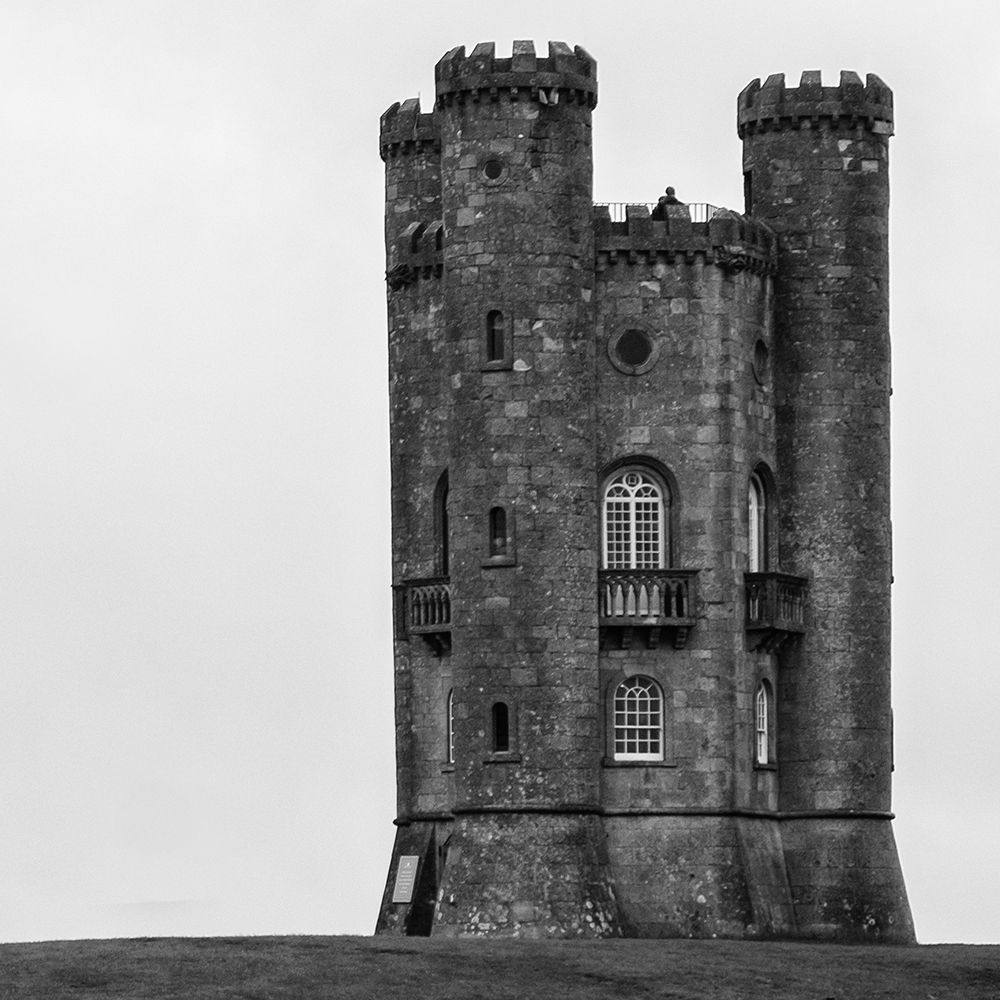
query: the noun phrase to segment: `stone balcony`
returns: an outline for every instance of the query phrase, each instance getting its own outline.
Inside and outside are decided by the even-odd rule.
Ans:
[[[451,649],[451,589],[449,576],[409,580],[397,586],[399,634],[406,639],[414,635],[421,636],[431,647],[439,657]]]
[[[768,652],[776,651],[790,638],[806,631],[805,613],[808,579],[779,572],[748,573],[744,574],[746,597],[746,627],[750,649],[762,649]]]
[[[602,648],[612,635],[618,638],[622,648],[630,648],[638,628],[651,649],[658,646],[663,628],[669,630],[675,648],[684,648],[689,630],[696,624],[696,577],[698,570],[680,569],[631,570],[599,570],[599,620]]]

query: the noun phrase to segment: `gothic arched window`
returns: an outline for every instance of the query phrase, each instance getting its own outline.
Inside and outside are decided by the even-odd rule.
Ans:
[[[659,761],[664,759],[663,716],[663,696],[659,685],[649,677],[635,676],[625,679],[614,692],[614,759],[619,760],[634,760]]]
[[[755,763],[759,765],[775,763],[776,753],[775,749],[776,745],[773,714],[773,697],[770,683],[766,680],[762,680],[757,689],[755,700]]]
[[[440,576],[449,576],[449,516],[448,512],[449,490],[449,480],[448,469],[441,474],[435,489],[434,501],[435,561],[435,573]]]
[[[766,494],[761,477],[755,472],[750,479],[748,491],[748,568],[750,572],[763,572],[767,570]]]
[[[627,468],[608,481],[604,494],[603,515],[604,569],[659,569],[667,566],[670,552],[669,519],[666,515],[670,502],[669,491],[645,469]]]

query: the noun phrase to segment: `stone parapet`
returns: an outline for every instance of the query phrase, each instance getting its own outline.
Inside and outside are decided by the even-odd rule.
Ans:
[[[871,131],[888,135],[893,134],[893,95],[888,86],[875,74],[868,74],[865,85],[853,71],[841,71],[839,87],[823,87],[820,71],[804,71],[798,88],[786,88],[784,74],[771,74],[762,86],[759,77],[746,86],[738,98],[738,133],[741,138],[758,130],[810,127],[821,122],[861,124]]]
[[[547,58],[538,58],[532,41],[514,41],[512,58],[496,58],[494,42],[479,43],[467,58],[464,46],[453,48],[438,63],[435,70],[437,102],[440,107],[458,101],[499,100],[501,96],[514,101],[523,99],[537,101],[544,104],[556,104],[560,100],[583,103],[593,107],[597,104],[596,62],[580,45],[571,50],[564,42],[549,42]]]
[[[646,204],[627,205],[625,222],[612,222],[607,206],[595,204],[593,216],[597,269],[602,270],[610,264],[654,260],[664,257],[670,263],[680,256],[690,262],[699,254],[707,263],[716,264],[729,273],[748,270],[752,273],[774,274],[777,264],[777,239],[773,231],[762,223],[726,209],[718,209],[708,222],[692,222],[686,206],[671,206],[667,218],[660,220],[653,219]]]
[[[426,150],[435,150],[440,148],[440,131],[432,113],[421,114],[418,98],[411,98],[400,104],[396,102],[383,113],[380,120],[380,155],[383,160],[403,154]]]

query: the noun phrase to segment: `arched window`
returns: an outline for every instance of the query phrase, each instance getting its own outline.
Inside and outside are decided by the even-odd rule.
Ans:
[[[454,691],[453,689],[448,692],[446,707],[446,762],[451,765],[455,760],[454,743]]]
[[[502,702],[497,702],[492,705],[492,748],[494,753],[502,753],[509,752],[510,748],[509,710],[507,704]]]
[[[448,511],[449,489],[449,476],[446,469],[441,475],[436,486],[434,500],[434,520],[436,551],[436,575],[441,576],[449,576],[449,520]]]
[[[498,310],[491,310],[487,316],[487,361],[501,361],[505,358],[504,328],[503,313]]]
[[[757,689],[755,700],[755,764],[770,764],[775,762],[775,738],[773,714],[773,698],[770,683],[766,680],[762,680]]]
[[[667,489],[646,470],[630,468],[618,474],[608,482],[604,495],[603,513],[604,569],[657,569],[666,567],[669,561],[670,543],[668,536],[669,519],[666,515],[670,500]]]
[[[763,572],[767,570],[766,495],[762,478],[755,472],[750,479],[748,491],[748,568],[750,572]]]
[[[619,760],[634,760],[657,761],[664,759],[663,719],[663,697],[659,685],[649,677],[635,676],[627,679],[618,686],[614,695],[614,759]]]

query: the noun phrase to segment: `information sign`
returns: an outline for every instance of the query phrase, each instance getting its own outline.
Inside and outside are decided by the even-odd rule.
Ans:
[[[419,856],[400,856],[392,899],[392,903],[411,903],[415,885]]]

